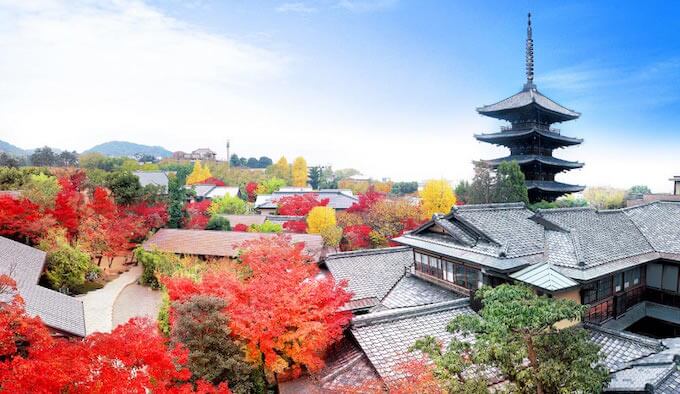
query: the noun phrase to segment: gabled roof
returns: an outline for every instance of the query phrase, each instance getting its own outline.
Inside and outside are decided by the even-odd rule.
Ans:
[[[427,336],[433,336],[439,340],[446,346],[453,336],[446,329],[447,324],[455,317],[459,315],[475,313],[469,307],[469,299],[456,300],[421,306],[382,311],[355,317],[351,324],[351,332],[361,348],[384,381],[389,382],[399,378],[401,374],[398,370],[399,365],[414,357],[414,353],[409,352],[409,348],[414,344],[417,339]]]
[[[223,197],[227,195],[234,197],[239,195],[239,187],[219,186],[211,184],[195,184],[186,187],[194,190],[197,197],[208,198],[212,199],[213,198]]]
[[[284,236],[272,233],[262,233],[179,229],[160,229],[147,240],[143,244],[144,249],[149,250],[157,249],[163,251],[178,254],[219,257],[237,257],[243,242],[256,239]],[[286,234],[291,243],[303,243],[305,253],[311,256],[316,261],[323,259],[325,252],[322,236],[312,234]]]
[[[578,286],[578,283],[562,274],[553,267],[552,264],[546,263],[532,265],[527,267],[510,275],[510,277],[517,280],[528,284],[532,286],[552,292],[564,290]]]
[[[557,122],[572,120],[578,118],[581,114],[565,107],[548,98],[541,93],[534,87],[530,88],[526,88],[512,96],[493,104],[484,106],[476,109],[480,114],[500,119],[515,120],[512,115],[519,110],[536,110],[544,113],[544,119],[548,116],[553,118],[552,121]]]
[[[568,137],[555,132],[534,127],[523,129],[514,129],[493,133],[489,133],[475,134],[474,137],[480,141],[503,145],[518,138],[525,137],[529,137],[533,135],[537,135],[548,141],[552,141],[555,145],[562,146],[578,145],[582,143],[583,139],[580,138]]]
[[[584,163],[564,160],[552,156],[536,155],[510,155],[506,157],[488,160],[483,161],[493,167],[495,167],[504,162],[509,162],[514,161],[521,165],[536,162],[548,166],[552,166],[560,168],[571,169],[580,168],[584,166]]]
[[[33,316],[39,316],[47,326],[63,332],[83,337],[86,335],[83,305],[81,300],[38,285],[45,261],[46,254],[42,251],[22,244],[0,236],[0,274],[10,275],[16,281],[19,293],[24,299],[27,313]]]
[[[452,208],[452,212],[442,217],[437,216],[417,229],[393,240],[399,243],[417,248],[429,249],[439,253],[499,269],[506,270],[536,262],[534,256],[542,255],[544,249],[543,227],[528,219],[535,214],[522,203],[507,203],[505,204],[492,204],[466,205]],[[433,230],[437,224],[446,230],[443,234]]]

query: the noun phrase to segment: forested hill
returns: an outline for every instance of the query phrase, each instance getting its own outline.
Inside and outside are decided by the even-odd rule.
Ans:
[[[173,153],[160,146],[151,146],[122,141],[112,141],[96,145],[82,153],[97,152],[109,156],[129,156],[139,154],[143,154],[161,157],[169,157]]]

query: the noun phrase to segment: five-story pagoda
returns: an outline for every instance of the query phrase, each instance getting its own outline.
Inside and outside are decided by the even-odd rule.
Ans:
[[[501,162],[516,160],[525,176],[530,201],[535,202],[543,200],[552,201],[564,194],[583,191],[583,186],[567,184],[555,181],[555,175],[561,172],[583,167],[583,163],[563,160],[553,157],[553,150],[582,143],[582,139],[563,136],[559,130],[551,128],[551,124],[572,120],[580,117],[579,113],[564,107],[540,93],[533,82],[534,72],[532,28],[529,14],[526,45],[526,71],[527,81],[522,91],[504,100],[476,109],[480,114],[510,122],[511,127],[502,127],[501,132],[475,135],[476,140],[509,147],[511,155],[501,158],[483,161],[492,168],[496,168]]]

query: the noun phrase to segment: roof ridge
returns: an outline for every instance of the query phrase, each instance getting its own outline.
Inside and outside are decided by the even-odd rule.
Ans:
[[[523,202],[510,202],[506,203],[499,203],[477,204],[469,204],[452,207],[452,211],[463,210],[480,210],[503,209],[513,209],[526,208],[526,204]]]
[[[419,316],[424,314],[433,313],[455,309],[463,308],[469,306],[469,298],[462,298],[460,299],[446,301],[418,306],[390,309],[384,311],[380,311],[358,316],[353,318],[351,324],[354,327],[361,327],[376,324]]]
[[[356,256],[371,255],[391,253],[401,252],[406,250],[410,250],[412,248],[409,246],[398,246],[394,247],[372,249],[368,249],[349,251],[337,252],[326,255],[326,261],[330,260],[350,256]]]
[[[661,340],[659,340],[629,332],[615,330],[596,325],[588,322],[582,322],[583,327],[593,331],[598,331],[603,333],[609,335],[621,338],[635,342],[641,344],[649,346],[654,346],[660,350],[666,349]]]
[[[597,209],[594,208],[589,206],[584,206],[586,207],[575,207],[553,208],[541,208],[537,209],[536,213],[557,213],[573,211],[582,211],[589,210],[597,212]]]

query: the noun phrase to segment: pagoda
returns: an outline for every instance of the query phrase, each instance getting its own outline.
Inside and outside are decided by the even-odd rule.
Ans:
[[[474,135],[477,140],[507,147],[510,149],[510,156],[482,161],[494,169],[503,162],[516,161],[524,174],[530,202],[537,202],[543,200],[552,201],[565,194],[582,191],[584,186],[572,185],[555,181],[555,175],[564,171],[583,167],[584,163],[563,160],[552,156],[555,149],[581,144],[584,140],[562,135],[559,129],[552,128],[551,124],[577,119],[581,114],[564,107],[540,93],[533,81],[534,75],[534,64],[531,13],[528,17],[526,47],[526,72],[527,82],[519,93],[496,103],[477,108],[477,112],[482,115],[510,122],[510,127],[502,127],[500,132]]]

